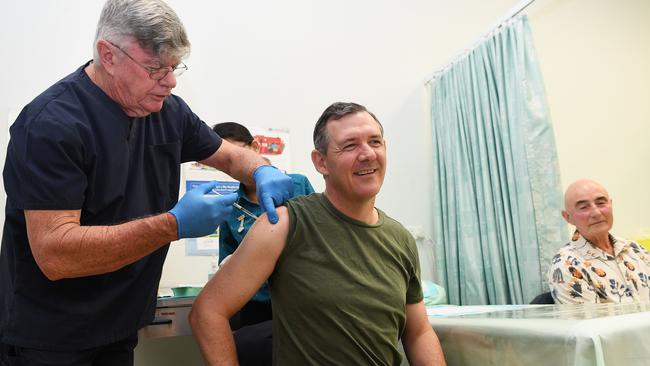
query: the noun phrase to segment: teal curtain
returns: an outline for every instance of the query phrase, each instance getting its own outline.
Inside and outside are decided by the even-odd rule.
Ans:
[[[438,251],[436,258],[438,282],[446,287],[450,304],[508,304],[527,303],[546,289],[544,276],[554,250],[561,244],[567,230],[560,214],[563,206],[556,150],[540,70],[535,56],[531,34],[526,17],[520,16],[504,24],[487,39],[435,78],[431,83],[434,166],[434,238]]]

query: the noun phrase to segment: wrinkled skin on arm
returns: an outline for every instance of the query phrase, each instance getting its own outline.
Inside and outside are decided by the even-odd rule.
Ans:
[[[114,271],[136,261],[177,238],[176,222],[173,216],[167,213],[140,219],[114,226],[80,226],[81,210],[24,210],[29,242],[36,263],[48,279],[55,280],[95,275]]]

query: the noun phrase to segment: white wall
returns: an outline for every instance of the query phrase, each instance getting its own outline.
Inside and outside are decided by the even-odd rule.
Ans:
[[[193,43],[193,51],[188,63],[191,69],[184,77],[176,92],[186,98],[195,111],[207,121],[236,120],[258,126],[288,127],[291,131],[293,170],[306,174],[318,192],[323,189],[322,179],[313,169],[309,156],[312,147],[311,136],[315,121],[326,106],[337,100],[356,101],[373,110],[385,126],[389,152],[389,171],[378,205],[406,225],[422,228],[426,234],[431,232],[430,217],[431,155],[428,93],[422,82],[435,65],[443,64],[450,55],[493,24],[515,1],[493,1],[489,5],[472,1],[474,10],[469,12],[462,6],[424,0],[401,3],[390,1],[335,1],[326,2],[284,1],[256,2],[257,8],[236,2],[206,10],[189,2],[173,2],[185,23]],[[183,247],[172,247],[173,259],[167,261],[161,286],[204,280],[208,269],[207,261],[183,256]],[[463,26],[456,21],[461,17],[465,20]]]
[[[176,90],[207,123],[234,119],[254,126],[290,128],[294,169],[309,176],[317,190],[323,189],[322,180],[313,169],[309,157],[313,123],[327,104],[339,100],[352,100],[367,105],[384,122],[389,151],[389,169],[385,185],[377,204],[406,225],[421,228],[426,236],[431,236],[431,156],[428,91],[423,84],[424,78],[474,40],[517,4],[517,0],[409,1],[309,1],[289,0],[241,2],[212,2],[169,0],[186,25],[194,49],[187,63],[191,69],[183,75]],[[650,2],[643,0],[538,0],[527,9],[546,85],[557,141],[563,186],[580,177],[593,177],[607,186],[615,200],[615,234],[634,237],[650,227],[650,219],[643,213],[650,203],[650,196],[644,191],[650,150],[646,142],[650,126],[650,70]],[[9,113],[20,108],[49,85],[64,76],[91,57],[92,38],[102,1],[76,0],[52,1],[44,0],[2,1],[0,41],[3,46],[0,98],[0,121],[5,121]],[[162,280],[163,286],[204,281],[208,268],[209,258],[186,258],[183,245],[174,244]],[[4,137],[5,127],[0,128],[0,142]]]
[[[309,157],[313,124],[324,108],[335,100],[359,101],[376,113],[385,126],[389,152],[389,171],[377,205],[408,226],[420,227],[426,236],[431,236],[431,154],[428,92],[423,83],[425,77],[475,40],[520,1],[516,0],[412,0],[399,2],[383,0],[343,0],[321,1],[285,0],[244,2],[169,0],[185,23],[193,46],[188,72],[181,77],[176,92],[208,123],[234,119],[253,126],[290,128],[294,170],[307,174],[318,191],[323,188],[322,180],[313,169]],[[650,216],[644,213],[650,202],[644,183],[649,180],[650,92],[650,0],[538,0],[527,9],[546,86],[557,142],[563,186],[580,177],[591,177],[606,184],[615,200],[615,234],[632,237],[650,226]],[[3,47],[0,62],[0,124],[6,120],[9,112],[19,109],[44,89],[90,59],[94,29],[103,0],[0,0],[0,43]],[[210,258],[185,258],[183,245],[173,244],[165,269],[162,286],[205,281]],[[0,142],[6,128],[0,125]]]
[[[530,6],[528,12],[533,35],[545,82],[556,139],[560,163],[561,177],[564,188],[578,178],[592,178],[602,183],[609,191],[614,200],[615,223],[612,232],[619,236],[635,238],[645,233],[650,236],[650,195],[647,191],[647,184],[650,180],[650,146],[647,141],[650,134],[650,25],[650,0],[538,0]]]
[[[289,0],[238,2],[217,2],[169,0],[186,26],[194,47],[187,62],[189,69],[179,81],[176,93],[184,98],[197,114],[210,124],[225,120],[237,120],[254,126],[290,128],[294,170],[306,174],[318,191],[323,189],[322,178],[315,173],[309,158],[312,128],[323,109],[332,102],[340,100],[361,102],[374,112],[385,126],[389,155],[389,167],[386,182],[377,205],[406,225],[419,227],[431,237],[430,216],[431,156],[428,93],[422,82],[431,71],[486,30],[514,4],[517,0],[493,0],[489,2],[470,0],[456,2],[421,0],[403,2],[360,0],[307,1]],[[102,1],[76,0],[54,1],[40,0],[4,1],[0,24],[3,49],[0,97],[0,116],[5,116],[7,111],[21,107],[50,84],[66,75],[91,57],[91,44]],[[162,280],[162,286],[205,281],[210,259],[185,257],[182,245],[173,245]]]

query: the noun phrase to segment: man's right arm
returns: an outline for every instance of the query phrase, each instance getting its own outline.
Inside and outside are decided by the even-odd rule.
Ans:
[[[81,210],[25,210],[28,238],[35,261],[46,277],[51,280],[89,276],[115,271],[151,253],[165,244],[177,239],[177,226],[173,215],[167,213],[136,220],[113,226],[80,226]]]
[[[96,275],[115,271],[140,259],[166,244],[180,238],[204,236],[214,232],[219,223],[225,220],[232,210],[232,204],[238,198],[236,194],[220,196],[207,194],[216,186],[217,182],[211,182],[202,185],[186,193],[170,212],[149,217],[133,220],[119,225],[103,226],[84,226],[80,224],[81,210],[24,210],[29,245],[37,265],[48,279],[55,280]]]
[[[227,261],[223,262],[218,271],[203,289],[193,304],[192,310],[190,314],[190,322],[193,332],[203,356],[206,365],[238,365],[234,342],[229,323],[229,318],[245,304],[257,291],[273,272],[277,261],[284,248],[289,229],[289,221],[286,207],[278,207],[279,222],[274,225],[269,222],[265,214],[255,222],[236,251]]]

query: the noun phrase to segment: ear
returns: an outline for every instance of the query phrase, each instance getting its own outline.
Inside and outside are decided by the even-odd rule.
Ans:
[[[101,65],[106,71],[108,73],[112,76],[115,65],[114,61],[115,55],[113,47],[108,41],[104,40],[98,40],[96,46],[97,51],[99,56],[99,60]]]
[[[565,210],[563,210],[562,213],[563,218],[564,218],[567,223],[572,224],[572,222],[571,222],[569,213]]]
[[[322,153],[315,149],[311,151],[311,158],[314,166],[317,171],[324,176],[328,174],[328,171],[326,162],[325,157]]]
[[[251,147],[255,152],[259,154],[261,149],[261,147],[260,143],[256,140],[254,139],[250,145]]]

